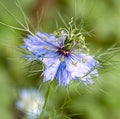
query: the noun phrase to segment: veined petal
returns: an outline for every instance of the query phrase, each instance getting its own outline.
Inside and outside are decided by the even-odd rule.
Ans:
[[[30,39],[33,43],[37,44],[41,44],[42,46],[42,44],[47,45],[52,45],[50,43],[46,42],[46,39],[49,35],[45,33],[37,32],[37,33],[35,36],[27,35],[29,40]],[[38,34],[39,34],[39,35],[38,36]]]
[[[87,60],[86,63],[89,68],[98,68],[99,66],[99,62],[95,60],[93,56],[90,56],[86,55],[85,58]]]
[[[64,62],[61,62],[58,70],[56,76],[57,81],[58,80],[60,87],[63,83],[63,85],[67,86],[72,78],[71,76],[71,72],[68,71],[66,67],[66,62],[62,61]]]
[[[42,44],[40,45],[45,44],[46,44],[43,40],[36,36],[27,35],[28,37],[29,38],[24,38],[23,40],[27,46],[27,44],[39,45]]]
[[[56,53],[56,47],[50,44],[45,42],[42,40],[40,40],[41,39],[37,37],[37,38],[30,35],[27,36],[31,39],[23,39],[25,43],[24,47],[25,45],[26,47],[26,49],[30,51],[36,58],[39,58],[46,55],[50,55],[51,53],[56,54],[55,51]],[[38,41],[39,40],[39,43]]]
[[[47,46],[42,45],[44,46],[39,45],[41,46],[30,45],[32,46],[28,46],[27,49],[31,52],[35,54],[38,54],[42,56],[42,55],[49,54],[51,52],[55,52],[56,49],[53,49]]]
[[[44,74],[44,81],[43,79],[44,82],[50,80],[52,81],[54,79],[60,64],[60,60],[57,58],[45,58],[44,57],[43,62],[45,65],[45,70],[43,74]]]
[[[60,46],[57,39],[54,35],[50,34],[50,35],[45,33],[39,32],[37,32],[37,36],[45,42],[50,45],[52,45],[56,47],[60,47]]]
[[[59,58],[61,56],[59,54],[54,51],[52,52],[48,51],[50,52],[47,52],[46,55],[45,53],[43,57],[46,58]]]
[[[25,46],[32,48],[36,47],[35,48],[35,49],[38,48],[36,49],[41,48],[46,49],[49,50],[47,49],[51,50],[56,48],[54,46],[47,43],[41,40],[41,42],[39,42],[35,40],[33,41],[30,39],[24,38],[26,39],[23,39],[25,43]],[[33,38],[36,39],[38,38]],[[31,37],[33,37],[32,35]]]
[[[67,68],[71,73],[72,78],[78,79],[79,77],[79,79],[84,77],[85,78],[89,78],[87,77],[91,78],[90,75],[98,76],[98,73],[95,67],[96,63],[96,60],[94,59],[90,56],[87,57],[87,55],[81,55],[83,56],[80,55],[77,59],[76,57],[75,59],[76,55],[75,57],[73,56],[75,55],[71,56],[75,58],[73,58],[72,60],[67,60],[66,65],[67,63]],[[80,60],[79,58],[80,56]],[[87,59],[84,59],[85,58]]]
[[[83,77],[89,70],[89,69],[85,64],[77,62],[76,61],[74,65],[74,62],[72,63],[67,64],[67,68],[71,71],[71,74],[73,78],[79,77]]]

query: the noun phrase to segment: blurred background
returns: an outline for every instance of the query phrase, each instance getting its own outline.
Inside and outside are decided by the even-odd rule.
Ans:
[[[67,22],[71,17],[75,17],[79,19],[78,25],[81,25],[81,27],[84,31],[86,38],[86,42],[89,43],[90,53],[94,55],[100,48],[105,50],[116,43],[119,48],[120,32],[120,0],[57,0],[0,0],[0,22],[9,25],[21,28],[23,27],[17,22],[18,20],[25,25],[24,16],[19,5],[21,5],[24,12],[27,17],[29,27],[33,33],[37,31],[43,31],[49,33],[54,31],[59,27],[63,27],[64,25],[61,20],[57,13],[58,11]],[[48,115],[45,119],[120,119],[120,66],[120,52],[116,52],[118,53],[114,53],[110,63],[114,63],[107,71],[103,71],[100,75],[100,79],[95,81],[95,85],[86,87],[82,84],[77,85],[77,81],[74,85],[71,84],[66,90],[63,86],[62,88],[57,86],[57,82],[54,82],[53,89],[49,100],[49,104],[47,108]],[[0,117],[2,119],[24,119],[24,113],[16,109],[15,102],[18,98],[18,93],[20,89],[25,88],[35,88],[40,89],[41,93],[45,93],[48,87],[47,83],[42,84],[42,78],[40,78],[40,72],[32,73],[32,71],[36,70],[41,68],[41,64],[31,64],[20,57],[24,56],[18,47],[23,44],[22,38],[26,37],[26,32],[10,28],[0,23]]]

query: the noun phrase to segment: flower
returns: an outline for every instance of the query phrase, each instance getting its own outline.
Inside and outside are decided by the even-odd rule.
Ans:
[[[44,103],[44,98],[41,94],[36,91],[38,90],[32,89],[30,90],[26,89],[21,89],[23,90],[20,90],[19,94],[20,98],[21,99],[16,102],[16,104],[17,108],[26,112],[27,114],[28,119],[36,119],[39,115],[40,117],[40,113],[41,114]]]
[[[69,42],[68,34],[65,32],[61,31],[61,32],[56,35],[58,36],[56,36],[53,34],[41,33],[43,32],[37,32],[35,36],[28,35],[28,37],[27,39],[23,39],[25,44],[24,45],[23,47],[28,51],[32,54],[29,54],[24,57],[30,60],[35,60],[42,61],[45,66],[45,69],[43,73],[44,74],[44,78],[43,80],[44,82],[49,80],[52,81],[53,79],[57,79],[59,83],[60,86],[65,85],[63,86],[67,86],[72,79],[81,81],[82,82],[86,85],[89,84],[93,84],[92,76],[98,76],[98,72],[97,69],[99,66],[99,62],[94,59],[94,56],[91,56],[86,53],[82,52],[82,51],[85,47],[86,49],[85,44],[81,50],[75,49],[68,47],[68,44],[72,43],[70,38],[70,41]],[[82,40],[80,39],[84,40],[82,35],[81,33],[79,39]],[[76,41],[76,45],[77,47],[77,43]],[[74,34],[71,35],[74,36]]]

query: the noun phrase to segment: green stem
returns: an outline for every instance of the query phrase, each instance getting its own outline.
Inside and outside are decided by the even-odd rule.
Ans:
[[[40,119],[44,119],[44,113],[46,109],[47,103],[50,96],[52,84],[51,82],[48,88],[45,101],[42,112],[40,116]]]

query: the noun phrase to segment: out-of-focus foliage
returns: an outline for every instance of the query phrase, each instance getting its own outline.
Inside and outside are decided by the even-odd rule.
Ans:
[[[100,76],[100,80],[96,80],[96,85],[86,87],[81,84],[73,83],[66,89],[62,87],[57,87],[58,84],[55,82],[53,87],[47,109],[51,118],[60,119],[66,119],[69,117],[72,119],[120,119],[120,94],[119,96],[120,88],[120,66],[119,68],[120,63],[116,62],[113,66],[108,69],[107,72],[103,71]],[[105,49],[109,47],[115,43],[119,43],[120,37],[120,0],[57,0],[53,6],[49,6],[49,8],[45,8],[45,13],[42,17],[40,27],[36,30],[41,30],[47,32],[51,32],[56,29],[56,22],[60,28],[63,24],[58,16],[56,11],[60,12],[64,19],[68,20],[66,19],[73,17],[79,18],[80,21],[77,24],[82,26],[86,31],[86,42],[90,44],[88,47],[91,49],[91,53],[95,54],[99,49]],[[26,36],[26,32],[15,30],[6,26],[0,24],[0,119],[22,119],[23,112],[18,112],[15,106],[15,102],[18,97],[18,90],[24,87],[29,88],[35,87],[39,89],[39,85],[41,90],[45,93],[47,88],[47,83],[42,84],[42,78],[40,78],[39,72],[32,76],[35,73],[31,73],[30,71],[39,69],[40,65],[31,64],[28,62],[21,59],[22,55],[18,46],[22,44],[22,38]],[[17,0],[0,0],[0,17],[0,21],[13,26],[20,27],[15,18],[19,19],[25,25],[24,19],[20,10],[17,6],[16,3]],[[21,0],[21,4],[25,13],[30,21],[29,25],[33,32],[35,31],[32,27],[32,24],[35,29],[37,21],[34,17],[35,12],[34,11],[38,0]],[[119,61],[120,57],[120,53],[114,53],[111,61]],[[11,12],[15,17],[11,16]],[[6,8],[9,10],[8,12]],[[109,63],[115,63],[111,62]]]

